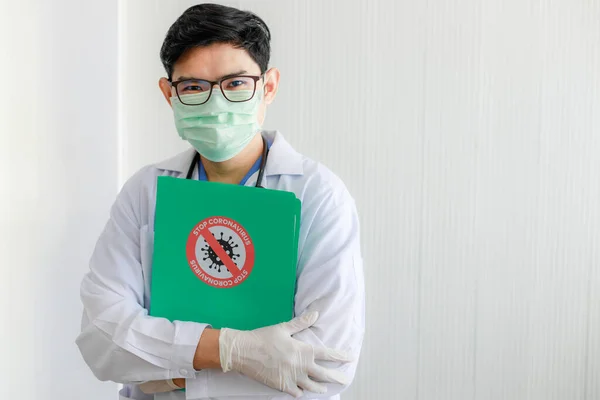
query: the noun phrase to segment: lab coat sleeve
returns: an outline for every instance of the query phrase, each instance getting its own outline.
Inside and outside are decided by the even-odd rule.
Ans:
[[[81,333],[75,341],[85,361],[97,378],[122,383],[131,383],[172,378],[192,378],[198,376],[193,367],[193,357],[202,332],[207,325],[197,323],[176,321],[172,323],[167,319],[151,317],[143,306],[144,292],[144,281],[140,251],[140,198],[141,182],[145,179],[143,170],[127,182],[111,209],[110,218],[97,243],[90,262],[90,269],[82,281],[80,293],[84,308]]]
[[[354,357],[354,361],[345,365],[329,362],[317,362],[321,365],[343,371],[351,382],[355,374],[364,334],[364,312],[365,300],[362,259],[360,248],[359,220],[353,199],[344,191],[343,195],[331,196],[323,200],[318,206],[307,204],[309,217],[303,220],[304,229],[309,229],[299,255],[297,289],[295,300],[295,314],[300,315],[307,311],[319,311],[320,318],[313,327],[294,336],[297,339],[315,346],[323,346],[346,351]],[[251,397],[256,400],[277,399],[292,399],[292,397],[263,385],[237,373],[209,370],[203,379],[187,381],[187,400],[209,398],[226,398],[238,396]],[[305,393],[303,399],[328,398],[344,391],[349,385],[327,384],[328,392],[324,394]],[[310,212],[312,207],[317,207],[317,212]]]

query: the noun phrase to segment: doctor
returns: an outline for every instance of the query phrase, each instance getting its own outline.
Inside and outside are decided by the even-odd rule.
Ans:
[[[282,400],[302,396],[307,399],[339,399],[339,394],[350,385],[355,373],[364,333],[364,289],[358,218],[355,203],[340,179],[322,165],[296,152],[279,132],[261,131],[267,106],[274,101],[281,75],[276,68],[268,68],[270,53],[270,32],[265,23],[254,14],[221,5],[203,4],[188,8],[169,29],[161,49],[161,58],[168,76],[159,80],[160,90],[173,110],[177,131],[193,148],[168,160],[143,168],[126,182],[111,210],[108,222],[98,241],[90,262],[90,269],[81,283],[81,296],[84,308],[81,332],[76,342],[85,361],[98,379],[124,383],[120,399],[215,399]],[[157,176],[206,180],[294,192],[302,203],[294,319],[288,322],[247,332],[230,329],[213,330],[208,324],[155,318],[148,315]]]

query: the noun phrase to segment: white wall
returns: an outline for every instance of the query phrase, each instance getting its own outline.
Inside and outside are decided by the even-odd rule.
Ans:
[[[1,92],[0,103],[0,399],[114,399],[116,384],[97,382],[85,365],[74,342],[78,333],[82,307],[79,301],[79,285],[95,242],[108,216],[108,209],[115,197],[118,186],[116,99],[117,95],[117,1],[83,2],[75,0],[3,1],[0,7]]]
[[[282,70],[282,88],[275,105],[269,111],[267,127],[280,129],[299,150],[327,164],[344,179],[356,198],[361,212],[368,296],[368,331],[357,381],[344,399],[499,400],[591,400],[600,398],[600,251],[600,138],[600,2],[596,0],[566,0],[330,1],[226,1],[258,12],[273,30],[273,64]],[[129,176],[142,165],[167,156],[184,147],[175,133],[169,109],[155,86],[163,72],[157,55],[167,28],[192,1],[127,1],[123,42],[130,50],[123,59],[125,133],[127,142],[124,175]]]

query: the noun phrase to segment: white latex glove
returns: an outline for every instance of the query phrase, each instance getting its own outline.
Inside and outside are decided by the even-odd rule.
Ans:
[[[178,386],[173,383],[172,379],[167,379],[169,380],[151,381],[145,382],[139,385],[141,391],[146,394],[151,394],[168,392],[180,389]]]
[[[293,338],[291,336],[312,326],[318,320],[318,312],[310,312],[287,322],[250,331],[242,331],[224,328],[220,332],[219,344],[221,365],[224,372],[234,370],[268,386],[296,397],[300,397],[303,393],[302,389],[315,393],[326,393],[326,386],[316,382],[326,382],[347,385],[348,379],[343,373],[317,365],[316,360],[344,362],[353,361],[349,356],[341,352],[327,348],[317,348]]]

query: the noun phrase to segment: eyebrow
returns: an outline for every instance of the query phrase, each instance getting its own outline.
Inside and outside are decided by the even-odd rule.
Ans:
[[[216,80],[218,81],[224,79],[230,78],[235,76],[242,75],[247,73],[248,72],[244,70],[234,73],[228,74]],[[202,78],[183,76],[179,76],[176,80],[176,81],[189,80],[200,80],[209,81],[209,80]]]

